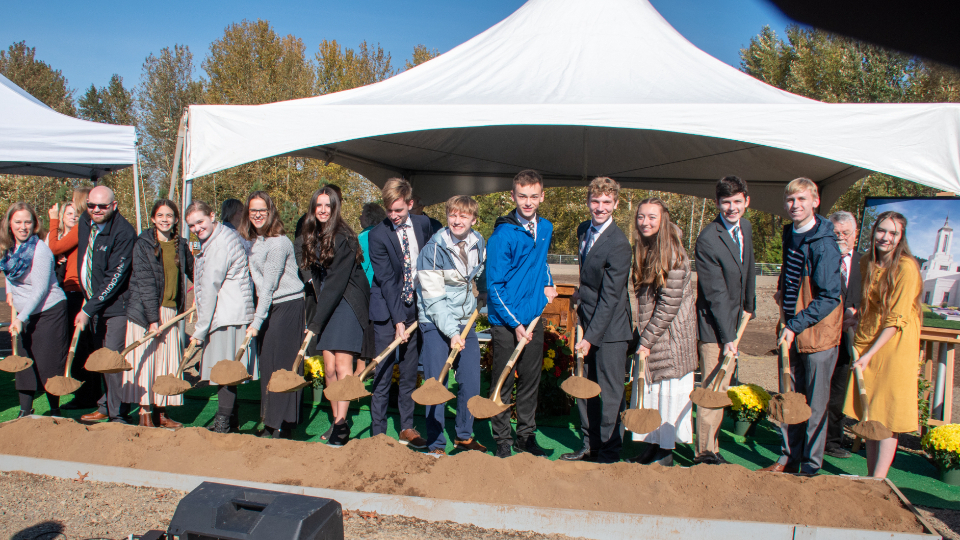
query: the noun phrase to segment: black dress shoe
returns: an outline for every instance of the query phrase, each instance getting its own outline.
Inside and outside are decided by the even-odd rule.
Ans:
[[[512,446],[511,442],[504,441],[497,443],[496,457],[501,458],[507,458],[512,456]]]
[[[842,459],[849,458],[852,456],[851,452],[840,446],[829,447],[824,449],[824,454],[833,457]]]
[[[656,454],[654,459],[651,464],[657,464],[665,467],[669,467],[673,465],[673,449],[660,449]]]
[[[591,460],[592,456],[591,452],[588,447],[583,447],[576,452],[566,453],[562,454],[559,458],[560,460],[569,461],[581,461],[579,460],[587,461]]]
[[[542,457],[546,455],[545,451],[538,445],[533,434],[524,438],[518,438],[517,442],[513,445],[513,450],[517,452],[527,452],[538,457]]]
[[[644,452],[639,455],[627,460],[628,462],[646,465],[651,463],[655,458],[660,448],[660,446],[656,444],[648,444],[648,445]]]
[[[694,464],[722,465],[726,464],[730,464],[730,462],[723,458],[720,453],[714,453],[706,450],[705,452],[695,457],[693,461]]]

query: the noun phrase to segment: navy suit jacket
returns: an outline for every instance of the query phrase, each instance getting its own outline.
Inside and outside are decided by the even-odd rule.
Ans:
[[[389,219],[386,219],[368,232],[369,257],[374,273],[369,306],[369,316],[371,321],[379,322],[390,321],[393,325],[402,322],[408,325],[417,320],[416,300],[410,305],[405,305],[402,299],[403,283],[403,258],[400,243]],[[435,232],[429,218],[425,216],[411,214],[410,217],[418,246],[421,251]]]

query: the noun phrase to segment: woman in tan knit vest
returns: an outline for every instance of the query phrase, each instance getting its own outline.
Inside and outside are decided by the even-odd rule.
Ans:
[[[672,465],[675,442],[692,443],[692,423],[690,393],[694,387],[693,372],[697,363],[696,337],[695,290],[688,256],[682,245],[680,229],[670,221],[670,212],[658,197],[642,200],[637,208],[633,233],[634,257],[632,276],[628,283],[635,326],[640,335],[637,353],[647,355],[646,370],[647,384],[642,398],[644,408],[658,409],[663,420],[661,427],[646,435],[634,434],[634,439],[649,443],[647,449],[631,461],[643,464],[658,463],[665,466]]]

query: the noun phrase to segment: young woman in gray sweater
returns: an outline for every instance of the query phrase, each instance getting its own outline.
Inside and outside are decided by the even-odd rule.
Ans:
[[[261,414],[265,428],[263,436],[269,438],[289,438],[291,430],[298,424],[302,392],[278,393],[268,391],[267,387],[272,374],[279,369],[291,369],[293,360],[297,356],[304,332],[304,304],[303,285],[299,277],[293,243],[285,234],[284,228],[273,202],[267,192],[255,191],[250,195],[244,208],[244,219],[240,226],[240,232],[250,242],[249,267],[258,298],[256,311],[253,320],[247,329],[247,334],[257,336],[261,387]]]
[[[20,409],[19,418],[33,413],[33,400],[36,393],[42,391],[48,379],[64,373],[69,337],[66,302],[66,297],[58,285],[54,271],[54,256],[47,245],[39,240],[40,224],[33,208],[25,202],[17,202],[10,206],[0,226],[0,270],[5,276],[8,297],[17,313],[10,326],[10,333],[20,337],[20,348],[13,353],[33,359],[33,366],[15,374],[15,387],[19,394]],[[52,415],[59,416],[59,397],[46,393]]]

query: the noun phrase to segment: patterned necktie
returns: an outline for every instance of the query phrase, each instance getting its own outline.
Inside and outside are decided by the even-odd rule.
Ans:
[[[732,229],[731,233],[735,243],[738,249],[739,254],[740,262],[742,262],[742,247],[740,239],[740,228],[738,224]]]
[[[589,252],[593,244],[597,230],[592,226],[588,229],[584,244],[584,246],[581,255],[581,262],[585,259]]]
[[[84,288],[89,299],[93,296],[92,283],[92,260],[94,253],[94,247],[96,238],[99,232],[99,228],[95,223],[91,228],[90,235],[84,259],[84,268],[83,270],[85,279]]]
[[[848,274],[849,274],[846,263],[846,256],[841,256],[841,266],[840,271],[844,286],[848,286]]]
[[[461,240],[456,244],[459,249],[459,256],[464,265],[465,273],[469,274],[470,270],[469,265],[469,259],[465,247],[466,243],[465,240]]]
[[[402,296],[405,305],[412,305],[414,290],[412,272],[412,264],[410,246],[406,230],[408,227],[407,223],[396,227],[401,233],[401,243],[403,254],[403,260],[404,280]]]
[[[526,227],[529,231],[533,237],[535,243],[536,241],[536,235],[535,222],[531,221],[527,223]]]

